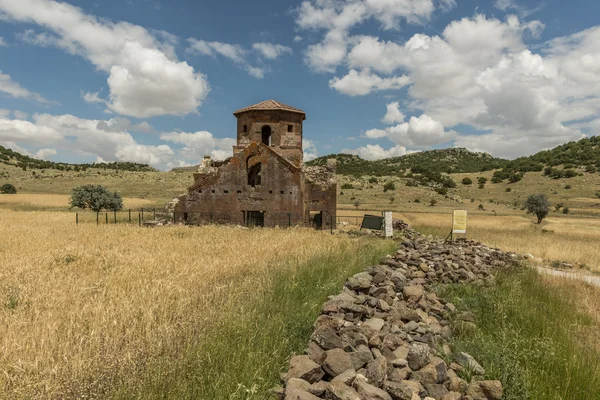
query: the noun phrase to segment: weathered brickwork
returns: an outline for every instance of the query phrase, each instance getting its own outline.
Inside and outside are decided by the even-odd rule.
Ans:
[[[303,111],[269,100],[234,112],[237,119],[237,144],[234,148],[232,157],[219,166],[206,157],[194,178],[194,184],[188,188],[188,192],[174,201],[174,220],[191,224],[216,223],[247,225],[279,226],[312,225],[320,229],[329,229],[336,220],[336,201],[337,185],[335,179],[335,166],[303,168],[302,133],[302,123],[306,117]]]

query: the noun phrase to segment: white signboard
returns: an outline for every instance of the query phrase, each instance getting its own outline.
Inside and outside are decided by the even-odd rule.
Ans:
[[[393,237],[393,225],[392,212],[390,211],[384,211],[384,220],[385,238],[389,238]]]
[[[453,220],[452,233],[461,233],[466,234],[467,224],[467,210],[454,210],[453,215]]]

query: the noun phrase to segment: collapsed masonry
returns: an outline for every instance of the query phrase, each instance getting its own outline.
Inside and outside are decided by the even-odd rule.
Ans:
[[[336,223],[336,201],[337,187],[334,161],[322,167],[304,167],[303,162],[303,121],[307,118],[303,111],[272,100],[268,100],[233,112],[237,119],[237,141],[231,158],[218,164],[206,156],[194,177],[194,182],[187,193],[175,199],[171,204],[174,220],[190,224],[214,223],[272,227],[277,226],[311,225],[319,229],[327,229]]]
[[[493,268],[500,268],[512,264],[516,255],[489,248],[473,241],[447,243],[420,235],[404,224],[396,221],[395,226],[403,230],[404,240],[394,256],[348,279],[341,294],[329,297],[314,325],[314,332],[305,354],[292,357],[288,371],[283,377],[284,387],[276,391],[280,399],[291,400],[434,400],[501,400],[503,389],[500,381],[483,379],[485,371],[473,357],[466,353],[453,353],[448,344],[452,334],[449,321],[453,320],[465,329],[475,329],[475,317],[469,312],[459,312],[454,305],[437,297],[431,286],[437,283],[471,282],[482,285],[494,284]],[[473,375],[471,382],[463,380],[467,375]]]

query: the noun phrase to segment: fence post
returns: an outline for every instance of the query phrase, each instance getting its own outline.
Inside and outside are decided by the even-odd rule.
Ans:
[[[155,221],[156,217],[156,210],[157,209],[153,208],[153,218]]]
[[[131,209],[129,209],[128,212],[128,222],[131,222]]]
[[[108,213],[105,213],[105,216],[106,224],[108,224]]]
[[[78,225],[78,213],[76,213],[76,225]]]
[[[97,212],[97,219],[96,220],[98,226],[99,223],[99,212]]]
[[[213,221],[213,214],[214,213],[210,212],[210,222],[212,225]]]
[[[332,235],[333,233],[333,215],[330,215],[330,231]]]
[[[142,206],[141,211],[141,218],[143,221],[144,217],[144,209]]]
[[[288,212],[288,228],[291,227],[291,213]]]
[[[140,213],[138,213],[138,223],[140,227],[141,225],[142,218]]]
[[[173,224],[176,224],[176,213],[177,212],[173,211]]]
[[[116,210],[113,210],[114,214],[114,224],[118,223],[117,222]]]

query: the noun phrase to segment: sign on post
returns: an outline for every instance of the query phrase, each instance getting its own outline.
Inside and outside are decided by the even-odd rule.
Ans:
[[[452,233],[459,233],[466,234],[467,226],[467,210],[454,210],[453,215],[453,220]]]
[[[384,211],[384,220],[385,238],[389,238],[393,237],[393,223],[392,212],[390,211]]]

